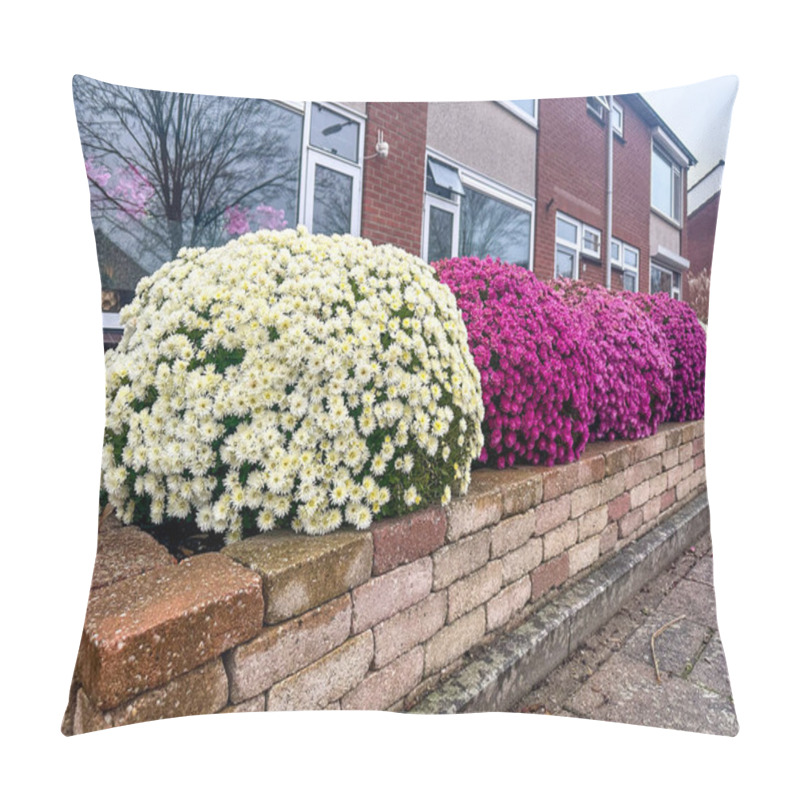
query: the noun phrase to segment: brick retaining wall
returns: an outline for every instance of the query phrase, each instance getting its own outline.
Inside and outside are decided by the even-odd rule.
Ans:
[[[655,436],[633,442],[593,442],[578,462],[560,467],[517,467],[503,471],[476,469],[468,494],[444,508],[436,507],[377,523],[365,532],[343,532],[317,537],[273,533],[246,539],[221,551],[194,556],[177,564],[163,547],[141,530],[111,522],[99,534],[97,559],[75,675],[63,727],[65,734],[80,733],[134,722],[193,714],[324,708],[406,710],[461,665],[467,651],[523,620],[548,594],[633,541],[705,489],[703,421],[664,424]]]

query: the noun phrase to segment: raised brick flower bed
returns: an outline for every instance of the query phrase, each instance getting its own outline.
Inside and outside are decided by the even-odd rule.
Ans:
[[[141,530],[111,521],[99,533],[97,562],[64,729],[67,734],[168,717],[237,711],[330,708],[407,710],[461,664],[468,651],[522,620],[545,596],[643,534],[705,489],[703,421],[663,424],[656,435],[633,442],[590,443],[579,462],[558,466],[474,471],[469,493],[447,505],[376,523],[365,531],[346,531],[315,537],[292,534],[264,534],[176,564],[167,551]]]

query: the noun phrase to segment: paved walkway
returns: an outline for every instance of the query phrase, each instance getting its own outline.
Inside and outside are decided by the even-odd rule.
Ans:
[[[648,583],[605,624],[517,705],[515,711],[595,719],[733,736],[738,730],[725,659],[717,627],[712,572],[713,557],[710,538],[707,534],[669,568]],[[660,677],[658,682],[652,651],[653,645]]]

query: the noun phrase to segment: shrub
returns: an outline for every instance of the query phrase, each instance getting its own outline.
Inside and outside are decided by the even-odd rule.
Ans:
[[[455,294],[466,324],[470,348],[480,373],[485,410],[484,431],[485,446],[479,459],[502,468],[520,461],[550,465],[577,460],[588,440],[588,365],[584,329],[569,308],[555,292],[523,268],[487,258],[483,260],[471,257],[446,260],[434,265],[441,279]]]
[[[672,362],[671,398],[667,419],[671,421],[685,421],[703,418],[704,413],[705,362],[706,358],[706,335],[695,313],[686,303],[674,299],[663,293],[647,295],[626,292],[639,305],[664,332]]]
[[[467,348],[466,332],[453,297],[428,265],[396,248],[346,236],[313,236],[301,229],[248,233],[221,248],[182,250],[176,259],[139,283],[135,299],[121,314],[126,329],[118,347],[107,356],[107,423],[103,456],[103,488],[123,521],[160,524],[172,520],[189,521],[204,531],[225,532],[227,541],[287,524],[310,535],[330,532],[346,522],[362,530],[375,518],[406,512],[466,491],[472,461],[482,448],[480,378]]]
[[[587,343],[591,351],[592,363],[589,395],[592,418],[589,428],[589,440],[636,439],[654,434],[659,424],[666,419],[669,410],[672,367],[668,344],[664,332],[638,304],[632,303],[628,297],[608,290],[601,285],[581,281],[559,280],[553,286],[575,310],[582,315],[589,331]]]

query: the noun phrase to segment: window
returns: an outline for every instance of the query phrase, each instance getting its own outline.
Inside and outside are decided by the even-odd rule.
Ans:
[[[654,208],[675,222],[680,223],[681,219],[682,169],[659,148],[654,145],[652,150],[651,183],[651,203]]]
[[[92,218],[102,279],[104,326],[119,328],[119,309],[131,300],[139,280],[174,258],[181,247],[216,247],[250,230],[293,227],[302,222],[315,232],[359,233],[364,119],[346,109],[327,104],[285,104],[263,100],[144,91],[77,77],[74,84],[76,109],[90,189]],[[164,126],[183,135],[158,136]]]
[[[600,120],[604,122],[609,109],[608,98],[604,96],[592,96],[587,98],[587,110]],[[612,100],[611,113],[612,125],[615,133],[622,137],[623,133],[623,108],[617,103]]]
[[[611,248],[612,256],[611,261],[612,267],[622,272],[622,281],[624,289],[630,291],[638,291],[639,281],[639,250],[617,239],[612,238]]]
[[[538,125],[538,100],[534,99],[522,100],[500,101],[497,102],[516,116],[534,126]]]
[[[665,292],[675,299],[681,300],[681,274],[677,272],[651,262],[650,273],[650,294]]]
[[[533,201],[437,158],[429,157],[427,161],[422,257],[430,263],[455,255],[483,257],[489,256],[528,268],[531,263],[533,220]]]
[[[578,267],[581,254],[599,260],[601,255],[601,231],[593,227],[558,212],[556,216],[556,252],[555,273],[556,277],[579,278],[579,273]]]

